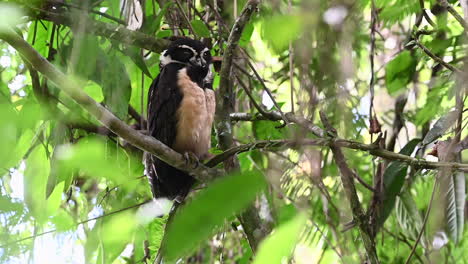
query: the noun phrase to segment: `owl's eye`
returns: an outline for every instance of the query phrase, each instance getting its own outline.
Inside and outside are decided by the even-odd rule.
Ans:
[[[180,53],[182,58],[186,60],[190,59],[193,55],[193,52],[191,50],[187,49],[183,48],[185,49],[181,49],[181,53]]]

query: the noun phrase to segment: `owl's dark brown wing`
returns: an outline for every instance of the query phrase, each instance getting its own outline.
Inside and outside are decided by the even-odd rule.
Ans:
[[[177,134],[177,111],[181,103],[182,95],[177,85],[178,72],[184,65],[174,64],[168,64],[163,68],[158,76],[153,82],[149,90],[148,99],[148,131],[150,135],[172,148]],[[152,185],[153,194],[156,198],[165,197],[172,199],[180,195],[184,196],[194,182],[194,179],[184,172],[174,168],[153,156],[148,155],[146,159],[146,171]]]

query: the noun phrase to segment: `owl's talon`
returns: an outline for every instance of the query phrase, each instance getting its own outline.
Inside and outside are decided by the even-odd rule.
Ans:
[[[197,156],[192,152],[184,152],[183,156],[185,160],[187,166],[191,164],[194,164],[194,169],[198,167],[200,163],[200,162]]]

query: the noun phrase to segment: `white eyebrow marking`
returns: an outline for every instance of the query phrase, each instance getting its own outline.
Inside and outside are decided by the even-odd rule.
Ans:
[[[189,46],[185,45],[180,45],[177,47],[181,48],[185,48],[191,50],[196,56],[198,54],[196,50]]]

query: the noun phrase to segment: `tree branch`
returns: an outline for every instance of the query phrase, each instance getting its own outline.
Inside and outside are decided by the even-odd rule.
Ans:
[[[375,264],[380,263],[378,259],[375,247],[375,243],[371,234],[370,227],[359,200],[354,183],[354,173],[348,166],[341,148],[332,141],[330,148],[333,153],[337,165],[340,171],[342,184],[350,204],[353,217],[353,220],[357,222],[362,240],[370,263]],[[336,135],[336,130],[332,128],[328,120],[323,112],[320,112],[320,116],[322,121],[329,132]]]
[[[415,41],[416,45],[424,51],[424,53],[425,53],[435,61],[440,64],[442,65],[451,71],[457,73],[461,73],[463,72],[459,69],[444,61],[443,60],[433,53],[426,47],[422,44],[420,43],[418,39],[415,39]]]
[[[174,167],[190,173],[193,177],[202,182],[210,181],[223,174],[218,170],[195,164],[197,162],[188,162],[178,153],[154,138],[143,134],[133,129],[125,123],[113,115],[113,114],[82,91],[76,83],[69,79],[59,70],[42,56],[30,45],[25,40],[19,36],[11,29],[0,32],[0,37],[18,51],[25,59],[29,61],[34,68],[56,84],[60,89],[68,95],[110,130],[131,144],[140,149],[156,156],[160,159]]]
[[[246,144],[233,147],[217,155],[204,164],[209,167],[213,167],[227,159],[233,155],[257,149],[271,150],[285,148],[296,148],[304,146],[309,146],[330,147],[332,144],[338,147],[351,149],[365,151],[374,156],[393,161],[400,161],[416,168],[433,169],[441,169],[448,168],[464,172],[468,172],[468,164],[452,162],[437,162],[420,159],[398,153],[392,152],[381,148],[377,145],[371,144],[366,144],[349,140],[337,138],[332,140],[323,138],[321,139],[303,139],[299,141],[295,140],[261,140]]]
[[[152,36],[136,31],[129,30],[122,25],[116,25],[94,20],[88,16],[84,11],[85,15],[79,18],[85,17],[87,19],[81,19],[80,23],[85,24],[83,27],[86,33],[104,37],[118,41],[122,43],[135,46],[158,53],[162,52],[169,44],[169,40],[152,38]],[[73,27],[72,21],[68,15],[61,14],[40,9],[29,7],[34,11],[40,13],[34,18],[47,20],[57,24],[67,26],[71,28]]]

